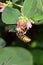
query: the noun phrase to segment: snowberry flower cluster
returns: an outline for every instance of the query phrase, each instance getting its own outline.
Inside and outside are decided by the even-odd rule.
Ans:
[[[16,30],[19,31],[22,29],[22,30],[26,28],[28,31],[30,27],[31,29],[32,27],[32,23],[28,20],[26,20],[22,25],[19,19],[17,22],[16,20]]]

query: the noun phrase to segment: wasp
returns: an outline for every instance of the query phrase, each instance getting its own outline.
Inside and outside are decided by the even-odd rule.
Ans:
[[[16,33],[17,37],[22,41],[26,43],[30,42],[31,40],[29,37],[25,35],[27,31],[26,29],[21,29],[20,27],[20,31]]]
[[[19,35],[22,33],[17,34],[19,33],[16,33],[17,37],[24,42],[27,43],[31,41],[31,39],[25,35]]]

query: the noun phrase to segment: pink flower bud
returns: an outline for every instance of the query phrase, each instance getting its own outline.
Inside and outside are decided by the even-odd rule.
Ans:
[[[18,19],[16,22],[17,26],[20,26],[20,21]]]
[[[20,27],[17,26],[16,29],[16,31],[20,32],[18,31],[20,31]]]
[[[3,11],[5,8],[6,7],[2,7],[0,10],[0,12],[4,12]]]
[[[6,8],[4,7],[2,2],[0,2],[0,7],[1,5],[0,10],[0,12],[4,12],[2,11]],[[3,7],[2,8],[2,6],[3,6]]]
[[[2,2],[0,2],[0,6],[2,6]]]
[[[27,21],[26,24],[27,29],[31,28],[32,26],[31,22]]]

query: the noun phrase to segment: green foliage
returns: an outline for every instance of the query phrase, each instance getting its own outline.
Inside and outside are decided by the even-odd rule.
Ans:
[[[6,44],[5,40],[1,38],[0,39],[0,48],[4,47]]]
[[[19,0],[12,0],[13,3],[17,2]]]
[[[43,0],[7,0],[7,3],[6,0],[0,0],[0,1],[4,2],[4,7],[6,4],[5,10],[4,8],[3,12],[0,12],[0,65],[36,65],[34,64],[39,65],[43,65]],[[25,43],[17,37],[15,36],[17,35],[15,35],[17,31],[16,30],[16,22],[17,20],[22,21],[19,23],[26,23],[24,22],[28,21],[29,18],[29,20],[31,23],[32,24],[36,24],[34,25],[33,25],[32,29],[29,30],[29,34],[28,31],[27,31],[26,35],[30,37],[32,40],[31,42],[27,43]],[[11,45],[11,47],[4,47],[6,46],[4,45],[9,46]],[[23,31],[22,29],[23,33],[25,32],[24,28]],[[34,23],[33,23],[30,21],[34,21]],[[7,25],[6,24],[8,24],[8,28]],[[1,7],[0,9],[1,11]],[[5,30],[6,28],[6,32]],[[26,50],[27,49],[29,50]]]
[[[9,32],[16,32],[16,28],[15,30],[16,26],[17,25],[9,25]]]
[[[0,54],[1,52],[0,57],[0,64],[6,63],[4,64],[9,65],[17,65],[15,64],[20,65],[33,65],[33,60],[32,56],[30,52],[23,48],[17,47],[14,48],[10,47],[7,47],[0,49]]]
[[[6,7],[2,14],[2,19],[4,23],[9,24],[16,24],[16,22],[18,19],[20,15],[20,12],[16,9],[10,7]]]
[[[37,4],[36,0],[25,0],[23,6],[22,10],[23,14],[24,15],[29,18],[33,16],[35,12],[36,6],[36,2]]]
[[[42,24],[43,22],[41,22],[39,20],[42,20],[43,19],[43,1],[42,0],[25,0],[23,4],[23,7],[21,8],[21,12],[23,15],[26,16],[26,17],[31,18],[34,20],[34,24]],[[2,13],[2,19],[4,23],[6,23],[6,24],[15,24],[17,19],[17,21],[20,15],[20,12],[17,9],[11,8],[10,7],[6,7],[5,10],[3,11],[3,13]],[[19,0],[12,0],[13,3],[15,3],[17,1],[19,2]],[[19,6],[18,3],[17,6]],[[21,1],[22,3],[23,1]],[[8,15],[10,15],[8,16]],[[20,5],[21,6],[21,5]],[[39,22],[38,21],[39,21]]]
[[[38,65],[43,65],[43,50],[35,49],[32,50],[32,51],[34,63],[36,63]]]
[[[37,8],[43,11],[43,0],[37,0]]]
[[[43,4],[42,0],[37,0],[37,4],[36,11],[32,19],[33,19],[35,24],[43,24],[43,22],[38,21],[43,19]]]
[[[37,9],[33,18],[33,20],[37,21],[35,23],[39,20],[43,19],[43,12],[39,9]]]

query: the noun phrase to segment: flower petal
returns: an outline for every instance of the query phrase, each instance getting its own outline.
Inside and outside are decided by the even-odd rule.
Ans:
[[[26,24],[27,29],[31,28],[32,26],[31,22],[27,21]]]
[[[20,27],[16,27],[16,31],[20,32],[18,31],[20,31]]]
[[[20,21],[18,19],[16,22],[17,26],[20,26]]]
[[[0,12],[4,12],[3,11],[5,8],[6,7],[2,7],[0,10]]]

